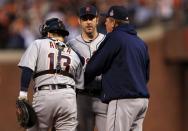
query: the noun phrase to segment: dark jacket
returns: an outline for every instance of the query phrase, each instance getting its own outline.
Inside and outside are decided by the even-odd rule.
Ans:
[[[107,34],[106,39],[101,44],[99,48],[91,58],[88,63],[86,67],[85,74],[85,84],[89,83],[96,76],[102,74],[102,85],[101,100],[106,103],[110,101],[115,99],[138,98],[149,98],[149,95],[147,87],[147,83],[149,79],[149,57],[147,45],[138,37],[136,32],[132,26],[128,24],[123,24],[125,25],[120,25],[114,29],[111,33]]]

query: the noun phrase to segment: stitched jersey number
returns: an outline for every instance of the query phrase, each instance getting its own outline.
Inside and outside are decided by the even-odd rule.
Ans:
[[[62,55],[61,58],[67,61],[63,62],[63,66],[66,68],[64,68],[66,72],[67,71],[68,72],[70,68],[70,65],[71,61],[70,57]],[[54,68],[54,53],[50,53],[48,56],[50,60],[49,70],[53,70]]]

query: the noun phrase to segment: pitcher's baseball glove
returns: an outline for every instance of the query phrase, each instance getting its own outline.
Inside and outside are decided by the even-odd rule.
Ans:
[[[18,100],[20,99],[16,100],[16,112],[17,120],[20,126],[26,129],[31,127],[35,125],[37,121],[37,117],[35,112],[31,105],[25,100]]]

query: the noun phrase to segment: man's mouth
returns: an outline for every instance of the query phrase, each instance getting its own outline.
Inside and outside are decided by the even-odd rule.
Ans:
[[[92,29],[94,27],[90,26],[85,27],[88,29]]]

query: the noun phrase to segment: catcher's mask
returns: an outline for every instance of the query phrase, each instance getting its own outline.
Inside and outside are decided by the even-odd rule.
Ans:
[[[48,32],[52,33],[56,33],[62,35],[64,37],[69,35],[69,32],[65,29],[65,25],[64,25],[63,21],[62,21],[57,18],[52,18],[47,20],[46,20],[44,24],[40,26],[39,30],[42,36],[42,37],[46,37]]]

